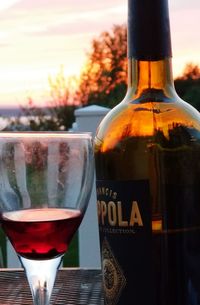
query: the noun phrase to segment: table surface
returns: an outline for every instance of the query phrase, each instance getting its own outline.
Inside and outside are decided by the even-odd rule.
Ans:
[[[101,270],[93,270],[74,268],[64,268],[59,270],[57,276],[52,295],[50,305],[103,305],[103,299],[101,279]],[[32,305],[32,299],[29,286],[23,270],[19,269],[0,269],[0,305],[7,305],[5,304],[14,305]]]

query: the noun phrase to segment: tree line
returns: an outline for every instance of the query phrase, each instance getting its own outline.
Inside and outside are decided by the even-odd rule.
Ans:
[[[55,78],[49,77],[49,84],[51,100],[47,108],[40,108],[36,107],[31,97],[28,98],[28,106],[22,108],[22,115],[27,116],[28,123],[25,127],[31,130],[68,130],[71,126],[74,120],[74,111],[77,107],[94,104],[107,107],[112,108],[122,100],[126,93],[127,87],[127,30],[125,25],[114,25],[111,31],[102,32],[98,37],[93,39],[91,43],[91,48],[87,55],[85,64],[77,81],[72,78],[66,79],[64,75],[64,71],[62,67]],[[180,97],[191,104],[200,112],[200,66],[188,62],[181,76],[177,77],[174,81],[176,90]],[[25,129],[19,117],[10,122],[9,129]],[[78,87],[75,89],[74,82],[78,83]]]

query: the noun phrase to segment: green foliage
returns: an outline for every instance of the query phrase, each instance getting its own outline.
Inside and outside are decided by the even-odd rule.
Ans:
[[[29,107],[25,108],[23,108],[23,115],[24,115],[28,118],[29,126],[30,130],[36,131],[38,130],[42,131],[46,131],[67,130],[71,127],[73,122],[74,122],[74,111],[76,107],[71,105],[66,106],[61,104],[61,105],[58,104],[57,106],[44,108],[39,108],[35,106],[31,103],[29,103]]]
[[[72,125],[75,119],[74,114],[75,106],[62,106],[42,108],[37,107],[29,104],[29,106],[22,109],[22,116],[26,118],[25,120],[20,117],[13,119],[11,119],[6,129],[7,130],[17,130],[21,131],[25,130],[38,131],[51,131],[68,130]]]
[[[177,92],[182,99],[186,101],[192,105],[198,110],[200,111],[200,68],[196,65],[189,63],[191,64],[187,64],[185,68],[182,76],[178,77],[175,81],[175,87]]]
[[[5,268],[7,265],[7,254],[6,256],[7,252],[6,247],[7,239],[3,230],[0,227],[0,268]]]
[[[70,243],[69,248],[65,255],[64,254],[63,262],[63,266],[66,267],[78,267],[79,265],[79,259],[78,242],[78,233],[77,231],[73,238],[71,242]]]
[[[198,84],[195,84],[189,88],[189,91],[188,89],[184,96],[184,100],[188,102],[192,105],[198,110],[200,111],[200,82],[199,80]]]

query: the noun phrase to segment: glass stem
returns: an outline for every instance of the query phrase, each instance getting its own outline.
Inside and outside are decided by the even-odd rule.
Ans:
[[[58,269],[61,263],[62,257],[62,256],[49,260],[41,260],[43,261],[33,260],[27,259],[23,257],[20,257],[20,260],[25,270],[26,274],[32,294],[33,300],[33,304],[36,305],[49,305],[50,299],[52,292],[57,272]]]

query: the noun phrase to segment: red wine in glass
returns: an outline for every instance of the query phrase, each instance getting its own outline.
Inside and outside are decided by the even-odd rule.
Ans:
[[[79,210],[59,208],[46,208],[42,209],[28,209],[3,213],[1,217],[2,227],[9,238],[15,250],[19,255],[28,259],[41,260],[51,259],[64,254],[67,250],[70,242],[73,236],[80,224],[82,219],[82,214]]]

